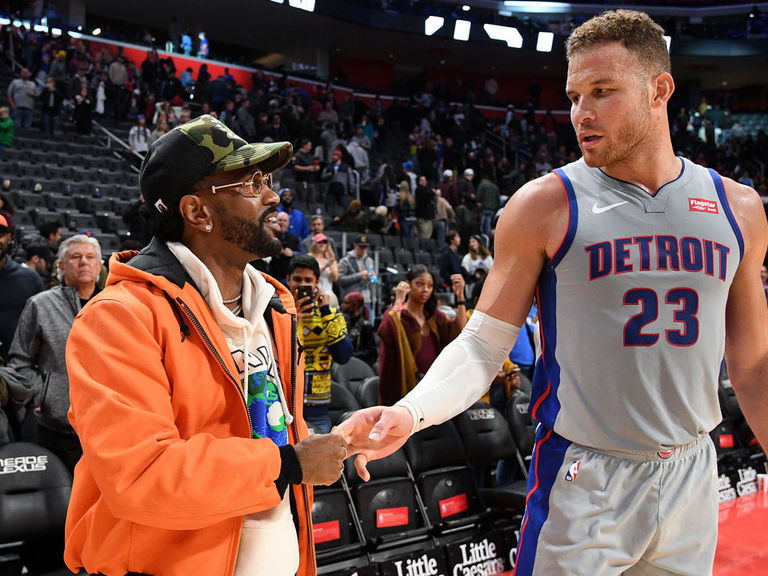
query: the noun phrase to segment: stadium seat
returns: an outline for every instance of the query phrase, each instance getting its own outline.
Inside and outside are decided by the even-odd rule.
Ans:
[[[14,442],[0,446],[0,460],[3,472],[0,490],[0,571],[7,574],[4,562],[24,564],[29,574],[38,574],[63,567],[63,533],[67,509],[71,492],[72,476],[60,459],[48,450],[38,445],[25,442]]]
[[[344,386],[332,380],[331,385],[331,402],[329,408],[329,414],[332,424],[335,425],[340,422],[344,413],[359,410],[361,406],[360,405],[352,392]]]
[[[346,483],[346,479],[343,474],[338,481],[329,487],[319,486],[314,487],[314,500],[311,513],[313,522],[313,537],[319,564],[324,564],[361,555],[363,551],[364,538],[360,529],[356,512],[348,497],[350,489]]]
[[[379,404],[379,376],[372,376],[363,381],[358,390],[357,398],[362,408],[375,406]]]
[[[484,507],[479,494],[475,480],[468,466],[461,440],[455,426],[450,420],[442,424],[424,429],[410,437],[405,445],[405,451],[410,464],[429,519],[439,533],[475,527],[485,518]]]
[[[484,402],[478,402],[453,419],[460,434],[469,463],[475,468],[477,477],[479,477],[480,493],[486,505],[518,510],[520,512],[524,511],[527,488],[525,471],[514,475],[514,480],[500,484],[495,474],[498,461],[515,459],[515,445],[508,425],[503,415],[491,405]]]
[[[404,248],[400,248],[395,250],[394,254],[395,258],[395,262],[400,265],[406,270],[411,267],[414,263],[414,257],[412,253],[409,249]]]
[[[359,389],[363,382],[370,377],[377,376],[376,372],[370,366],[360,359],[352,356],[346,364],[332,363],[331,372],[332,381],[336,382],[345,387],[357,398]]]
[[[379,549],[401,545],[407,541],[426,539],[428,535],[428,523],[419,502],[403,449],[399,450],[385,458],[369,462],[367,466],[371,479],[364,484],[359,477],[351,461],[345,466],[345,475],[352,491],[354,503],[359,516],[363,533],[370,546]]]
[[[515,445],[515,456],[527,481],[530,461],[535,443],[535,436],[536,424],[528,411],[528,406],[530,402],[530,395],[518,390],[509,399],[505,408],[505,416]]]

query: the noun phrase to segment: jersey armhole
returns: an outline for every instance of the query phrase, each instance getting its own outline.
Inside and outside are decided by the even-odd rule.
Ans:
[[[560,245],[553,256],[550,264],[554,269],[567,253],[574,239],[578,222],[578,207],[573,186],[569,178],[562,169],[556,169],[552,172],[559,178],[562,183],[568,205],[568,223],[565,235]]]

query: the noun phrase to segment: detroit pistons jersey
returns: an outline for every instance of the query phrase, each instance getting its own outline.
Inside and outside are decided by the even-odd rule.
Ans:
[[[744,252],[743,239],[726,198],[720,175],[682,158],[680,175],[652,195],[635,185],[608,176],[598,168],[590,168],[581,160],[554,171],[563,183],[569,211],[568,229],[561,246],[542,272],[537,287],[543,352],[537,363],[530,409],[534,418],[569,441],[604,450],[634,451],[661,450],[691,442],[714,428],[721,419],[717,396],[719,368],[725,345],[725,307],[731,283]]]

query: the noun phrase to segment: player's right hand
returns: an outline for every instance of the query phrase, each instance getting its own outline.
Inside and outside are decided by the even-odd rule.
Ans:
[[[383,458],[392,454],[406,443],[414,422],[410,412],[404,407],[390,407],[376,406],[355,412],[352,416],[334,428],[331,432],[341,434],[347,442],[350,455],[355,455],[355,467],[361,479],[367,482],[371,478],[367,468],[367,463],[372,460]]]

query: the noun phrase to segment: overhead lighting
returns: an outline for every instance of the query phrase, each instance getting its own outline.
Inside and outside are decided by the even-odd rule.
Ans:
[[[315,0],[289,0],[289,6],[301,9],[310,12],[314,12],[315,6]]]
[[[84,36],[80,33],[75,31],[70,30],[69,32],[68,30],[68,35],[73,38],[78,39],[82,38]]]
[[[11,24],[11,20],[7,18],[1,17],[0,18],[0,25],[6,26]]]
[[[462,7],[462,11],[467,12],[472,8],[469,5],[465,4]]]
[[[671,47],[671,36],[663,35],[663,37],[665,41],[668,52],[670,51]]]
[[[445,19],[439,16],[430,16],[425,19],[424,25],[424,31],[425,35],[430,36],[436,32],[443,27]]]
[[[271,0],[271,1],[279,4],[283,4],[284,0]]]
[[[469,39],[470,32],[471,28],[471,22],[464,20],[456,20],[455,25],[453,37],[455,40],[466,41]]]
[[[517,29],[513,27],[503,26],[491,24],[484,24],[484,30],[491,39],[503,41],[511,48],[522,48],[523,43],[523,39]]]
[[[572,4],[563,2],[528,1],[505,0],[504,6],[514,9],[515,12],[528,13],[568,13],[576,11]]]
[[[48,29],[47,25],[37,24],[36,23],[33,27],[34,31],[39,32],[48,33]]]
[[[98,36],[100,35],[102,31],[101,29],[97,27],[92,31],[92,35],[94,36]]]
[[[539,52],[551,52],[552,50],[554,35],[554,33],[550,32],[540,32],[538,33],[536,50]]]
[[[54,36],[61,36],[62,32],[62,30],[58,28],[51,28],[51,34]]]

